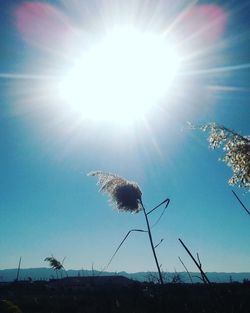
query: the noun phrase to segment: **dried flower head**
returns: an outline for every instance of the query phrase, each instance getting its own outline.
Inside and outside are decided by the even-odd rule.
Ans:
[[[100,186],[100,192],[107,192],[110,198],[110,202],[120,211],[124,211],[133,213],[137,213],[142,210],[141,203],[141,197],[142,193],[137,183],[127,180],[114,174],[109,173],[105,173],[101,171],[89,172],[88,176],[98,176],[98,183],[96,184]]]
[[[223,126],[215,123],[210,123],[203,126],[199,128],[204,131],[209,131],[208,142],[209,140],[209,147],[213,149],[222,147],[226,154],[220,159],[223,161],[232,169],[233,175],[229,180],[229,184],[233,185],[237,184],[241,187],[247,188],[250,192],[250,136],[243,136],[230,129]]]
[[[52,269],[53,268],[55,270],[59,270],[63,269],[63,264],[55,258],[53,256],[51,257],[47,257],[43,260],[48,262],[49,262],[49,263]]]

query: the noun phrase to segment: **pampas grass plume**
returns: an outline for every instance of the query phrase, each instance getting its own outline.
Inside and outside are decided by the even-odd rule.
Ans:
[[[137,213],[142,210],[141,199],[142,193],[138,184],[132,181],[129,181],[124,178],[111,173],[107,173],[100,171],[93,171],[87,174],[89,176],[97,176],[98,180],[97,185],[101,187],[98,191],[106,193],[109,195],[110,201],[114,207],[121,211],[133,213]]]

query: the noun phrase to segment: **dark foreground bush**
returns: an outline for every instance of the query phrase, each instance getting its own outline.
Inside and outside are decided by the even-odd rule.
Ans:
[[[16,311],[6,311],[16,313],[92,313],[198,313],[250,313],[250,284],[241,284],[237,283],[223,284],[214,284],[211,286],[200,284],[167,284],[163,286],[146,283],[133,283],[126,286],[122,286],[110,284],[101,285],[80,285],[76,286],[66,285],[62,283],[54,284],[43,282],[24,285],[10,284],[0,288],[0,296],[16,304]],[[22,310],[18,312],[18,307]],[[1,313],[5,311],[0,310]]]

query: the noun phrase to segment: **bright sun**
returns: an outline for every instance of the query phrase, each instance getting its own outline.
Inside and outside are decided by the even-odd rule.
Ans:
[[[78,111],[83,117],[100,120],[116,120],[119,122],[130,122],[143,117],[150,108],[164,98],[179,67],[179,58],[173,47],[169,46],[161,35],[148,32],[143,32],[131,27],[121,27],[113,29],[109,32],[96,43],[84,51],[80,58],[76,59],[73,66],[60,83],[59,91],[61,99],[66,103]]]

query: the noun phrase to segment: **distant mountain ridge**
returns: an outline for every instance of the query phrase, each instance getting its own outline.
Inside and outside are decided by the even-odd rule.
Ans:
[[[100,276],[98,275],[107,276],[118,276],[116,275],[127,277],[127,278],[139,281],[157,281],[157,272],[138,272],[134,273],[120,272],[102,272],[93,270],[68,270],[58,273],[59,278],[61,277],[70,276],[74,277],[79,276]],[[19,280],[26,280],[30,279],[35,280],[48,280],[54,278],[58,278],[54,270],[49,268],[28,268],[26,269],[20,269]],[[244,279],[250,281],[250,272],[233,273],[221,272],[208,272],[207,275],[211,282],[221,283],[230,282],[243,282]],[[4,269],[0,271],[0,282],[6,282],[15,281],[17,274],[17,269]],[[164,272],[163,275],[167,282],[171,282],[174,277],[178,277],[182,282],[189,283],[190,280],[186,272],[180,272],[176,273],[170,272]],[[199,280],[200,275],[198,272],[190,272],[193,282],[201,282],[200,278]]]

